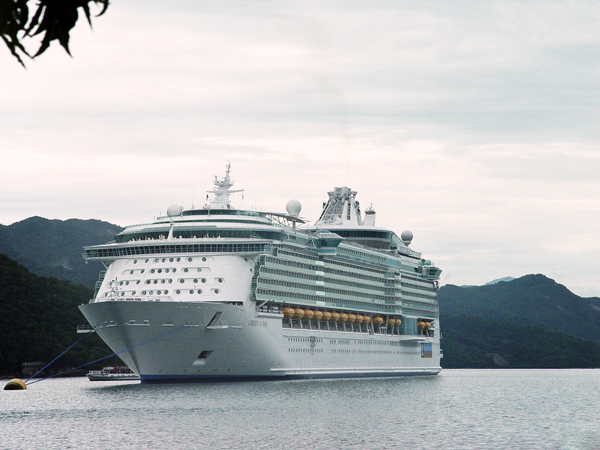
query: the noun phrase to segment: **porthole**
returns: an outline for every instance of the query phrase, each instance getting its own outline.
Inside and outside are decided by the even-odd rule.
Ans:
[[[129,281],[126,281],[126,285],[129,285]]]
[[[158,283],[158,280],[154,279],[156,280],[153,280],[153,283],[156,284]]]
[[[161,282],[161,284],[165,284],[166,280],[164,279],[162,279]]]
[[[177,270],[176,268],[173,268],[173,269],[174,274]]]
[[[136,284],[140,284],[140,280],[137,280]]]
[[[121,292],[121,296],[124,296],[125,294],[125,292]]]
[[[157,295],[161,295],[161,291],[159,289],[157,292]]]
[[[188,258],[188,262],[192,262],[194,260],[192,258]]]
[[[194,283],[198,283],[198,279],[194,279],[193,281]]]
[[[202,259],[203,262],[206,262],[207,260],[206,256],[205,258],[204,256]]]
[[[165,273],[169,273],[170,269],[166,268],[168,269],[165,269]]]
[[[201,292],[203,291],[199,289],[197,292],[199,294],[203,293]]]
[[[197,270],[198,272],[202,272],[202,268],[198,268]]]
[[[146,280],[146,284],[150,284],[151,282],[151,280]]]
[[[148,263],[149,261],[149,259],[145,259],[145,263]]]
[[[162,273],[162,269],[158,269],[158,273]]]
[[[167,295],[169,291],[167,289],[166,291],[165,289],[164,294]]]
[[[214,290],[215,294],[219,294],[220,292],[220,290],[218,289],[216,289]]]
[[[184,283],[185,280],[183,279],[179,279],[180,284],[181,283]]]
[[[133,291],[132,294],[134,297],[136,295],[136,291]]]
[[[153,295],[154,293],[154,291],[149,291],[149,295]]]
[[[176,261],[179,262],[181,261],[181,258],[177,258]]]
[[[223,278],[218,278],[218,280],[216,280],[220,283],[223,283],[224,279],[223,281]]]
[[[160,262],[159,261],[159,259],[157,258],[153,261],[156,263]]]
[[[166,258],[163,258],[162,261],[163,263],[166,262]]]
[[[132,270],[131,269],[130,274],[133,274],[135,272]]]
[[[151,269],[150,273],[155,273],[155,269]]]
[[[142,295],[146,295],[147,292],[146,291],[142,291]]]
[[[201,281],[202,283],[206,283],[206,279],[204,278],[202,278]]]
[[[134,260],[134,264],[137,264],[137,260],[138,259]]]
[[[119,285],[122,286],[123,285],[123,281],[121,281]]]
[[[185,268],[182,270],[186,273],[190,270],[187,268]]]
[[[179,295],[181,292],[180,290],[176,290],[175,293]]]
[[[145,269],[142,269],[141,271],[142,275],[145,271]]]
[[[170,284],[174,281],[171,279],[168,280],[169,284]]]
[[[194,290],[190,290],[189,293],[192,294],[194,293]]]
[[[171,258],[170,257],[169,262],[173,262],[174,260],[175,259]]]

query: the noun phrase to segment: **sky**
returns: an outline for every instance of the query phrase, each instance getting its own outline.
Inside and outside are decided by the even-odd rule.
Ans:
[[[93,30],[82,17],[71,35],[71,59],[56,42],[25,69],[0,45],[0,224],[8,225],[36,215],[52,219],[99,219],[122,226],[150,222],[173,204],[201,207],[215,175],[222,176],[230,160],[232,180],[246,192],[234,196],[235,207],[284,212],[287,200],[298,199],[303,205],[301,216],[314,223],[331,188],[344,185],[356,190],[363,209],[372,204],[377,213],[377,225],[415,234],[411,247],[443,269],[441,284],[479,285],[501,277],[542,273],[582,296],[600,296],[600,9],[594,1],[355,1],[221,0],[194,1],[115,0],[104,15],[93,19]],[[27,47],[35,52],[35,40]]]

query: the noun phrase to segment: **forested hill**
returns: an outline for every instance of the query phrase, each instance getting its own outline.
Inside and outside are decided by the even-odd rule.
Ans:
[[[442,325],[444,316],[450,314],[486,318],[526,326],[534,326],[572,336],[581,339],[590,340],[600,344],[600,297],[582,298],[569,291],[566,287],[543,275],[527,275],[511,281],[481,286],[460,287],[452,285],[445,285],[438,292]]]
[[[88,302],[93,294],[92,290],[80,285],[74,285],[69,282],[51,277],[39,277],[31,273],[23,266],[0,253],[0,376],[20,376],[22,362],[38,362],[48,363],[81,337],[76,331],[77,324],[84,324],[85,320],[78,309],[79,304]],[[107,346],[94,334],[89,334],[44,373],[56,373],[66,368],[76,367],[112,353]],[[117,363],[116,358],[103,364]]]
[[[0,253],[5,253],[12,259],[22,264],[35,274],[42,276],[52,276],[67,280],[93,288],[100,272],[104,268],[100,262],[91,262],[87,264],[82,257],[83,246],[102,244],[112,241],[115,235],[122,231],[121,227],[103,221],[71,219],[67,220],[51,220],[39,217],[32,217],[8,226],[0,225]]]

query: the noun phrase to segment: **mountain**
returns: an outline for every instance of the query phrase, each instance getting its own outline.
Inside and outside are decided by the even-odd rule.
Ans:
[[[582,298],[569,291],[566,287],[543,275],[527,275],[511,281],[481,286],[460,287],[452,285],[444,285],[438,292],[442,324],[446,315],[452,315],[491,319],[518,325],[534,326],[561,333],[581,339],[600,343],[600,298]]]
[[[19,376],[23,362],[37,362],[48,363],[81,337],[76,332],[76,325],[86,323],[78,308],[79,304],[89,301],[93,293],[91,289],[51,277],[39,277],[31,273],[23,266],[0,253],[0,376]],[[89,334],[45,372],[47,374],[90,362],[112,353],[96,334]],[[118,359],[115,357],[103,364],[117,363]]]
[[[500,282],[506,282],[511,281],[515,279],[514,277],[504,277],[502,278],[496,279],[486,283],[483,285],[489,285],[496,284]]]
[[[32,272],[40,276],[52,276],[67,280],[93,288],[103,267],[100,262],[91,262],[87,264],[82,258],[83,246],[101,244],[114,240],[115,235],[122,231],[121,227],[103,221],[71,219],[67,220],[51,220],[39,217],[32,217],[8,226],[0,225],[0,252],[19,262]]]

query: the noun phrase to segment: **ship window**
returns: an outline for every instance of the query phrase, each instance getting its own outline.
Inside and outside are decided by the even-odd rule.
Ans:
[[[166,262],[166,258],[164,258],[163,257],[162,262]]]
[[[148,263],[149,261],[149,259],[145,259],[145,263]]]
[[[151,269],[150,273],[155,273],[155,269]]]
[[[202,260],[204,262],[206,262],[207,258],[206,260],[206,257],[203,257]]]
[[[173,268],[173,269],[174,274],[177,270],[176,268]]]
[[[203,293],[202,292],[202,290],[198,289],[197,292],[199,294]]]
[[[134,264],[137,264],[137,260],[134,260]]]
[[[161,284],[165,284],[166,280],[164,279],[162,279],[161,282]]]
[[[223,281],[223,278],[218,278],[218,280],[216,280],[220,283],[223,283],[224,279]]]
[[[180,284],[181,283],[184,283],[186,281],[183,279],[179,279]]]
[[[194,290],[190,290],[189,293],[192,294],[194,293]]]
[[[142,291],[142,295],[146,295],[146,291]]]
[[[129,281],[126,281],[126,285],[129,285]]]
[[[155,285],[156,284],[158,283],[158,280],[155,280],[153,281]]]
[[[136,284],[140,284],[140,280],[137,280]]]
[[[158,273],[162,273],[162,269],[158,269]]]
[[[160,262],[159,261],[159,259],[157,258],[153,261],[156,263]]]
[[[153,295],[154,293],[154,291],[149,291],[149,295]]]
[[[132,270],[131,269],[130,274],[133,274],[135,272]]]
[[[142,269],[141,271],[142,275],[145,271],[145,269]]]
[[[182,270],[186,273],[190,270],[187,268],[185,268]]]
[[[132,295],[136,295],[136,291],[134,291],[133,290]]]
[[[170,257],[169,262],[173,262],[174,260],[175,259],[171,258]]]
[[[157,293],[159,295],[161,295],[161,290],[158,290]]]
[[[216,289],[214,290],[215,294],[219,294],[220,292],[220,290],[218,289]]]
[[[181,292],[180,290],[176,290],[175,293],[179,295]]]
[[[192,258],[188,258],[188,262],[192,262],[194,260]]]
[[[171,279],[169,279],[169,284],[171,284],[173,280]]]
[[[166,268],[168,269],[165,269],[165,273],[169,273],[170,269]]]
[[[169,293],[168,292],[170,291],[166,290],[164,292],[165,295]]]
[[[201,280],[202,283],[205,283],[206,281],[205,277],[204,279],[203,277]]]
[[[198,268],[197,271],[198,272],[202,272],[202,268]]]
[[[198,279],[194,279],[193,281],[194,283],[198,283]]]
[[[151,282],[151,280],[146,280],[146,284],[150,284]]]
[[[176,261],[179,262],[180,262],[181,258],[177,258]]]

